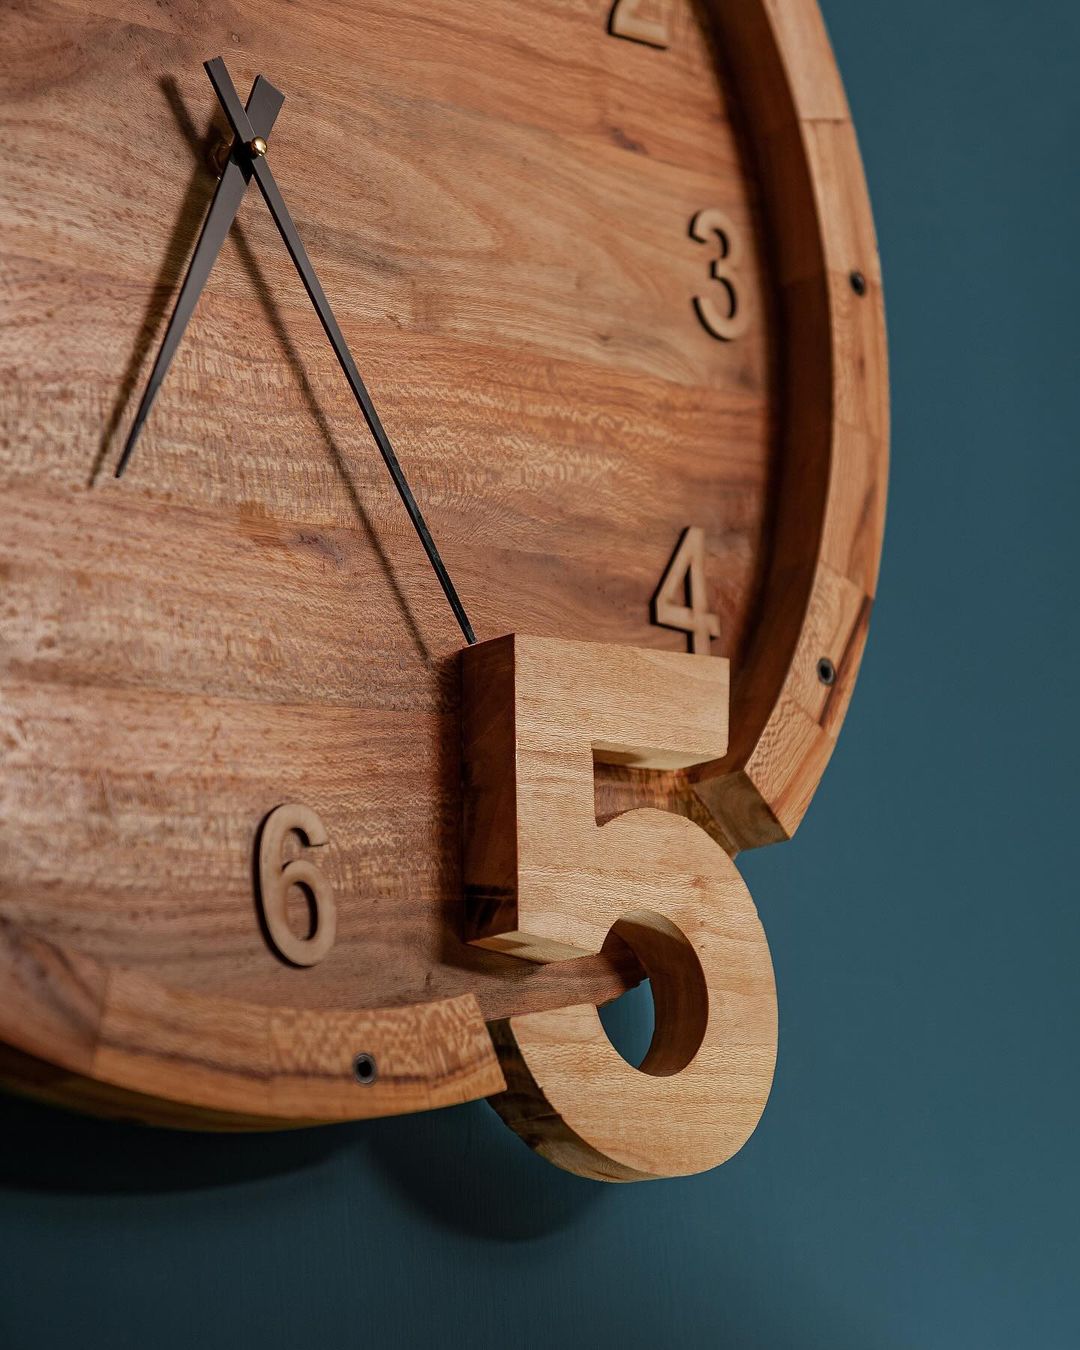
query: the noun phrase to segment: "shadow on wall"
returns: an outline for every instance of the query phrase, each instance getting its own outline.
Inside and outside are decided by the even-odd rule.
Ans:
[[[561,1173],[530,1153],[483,1102],[418,1115],[267,1134],[213,1134],[176,1131],[86,1118],[12,1097],[0,1097],[0,1131],[6,1146],[0,1153],[0,1189],[88,1196],[151,1194],[230,1187],[313,1170],[341,1160],[351,1173],[377,1172],[379,1179],[415,1210],[457,1232],[505,1240],[533,1238],[558,1231],[602,1198],[603,1186]]]
[[[87,1118],[14,1097],[0,1096],[0,1189],[77,1195],[154,1194],[234,1186],[312,1170],[343,1160],[349,1171],[370,1171],[417,1212],[457,1232],[501,1240],[530,1239],[557,1232],[611,1196],[612,1187],[564,1173],[530,1152],[484,1102],[409,1116],[274,1133],[222,1134],[183,1132]],[[627,1057],[639,1062],[648,1046],[654,1013],[647,985],[623,996],[602,1011],[608,1034]]]

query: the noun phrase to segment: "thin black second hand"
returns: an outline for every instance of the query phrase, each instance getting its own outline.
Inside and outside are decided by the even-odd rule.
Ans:
[[[411,490],[304,247],[269,166],[261,155],[252,153],[252,168],[258,185],[375,441],[468,645],[476,642],[474,630]],[[222,58],[205,62],[205,68],[236,136],[249,147],[256,138]]]

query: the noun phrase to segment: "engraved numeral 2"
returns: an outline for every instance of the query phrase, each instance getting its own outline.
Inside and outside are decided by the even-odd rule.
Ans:
[[[749,321],[749,313],[737,286],[736,276],[743,252],[739,234],[728,216],[716,207],[699,210],[690,224],[690,236],[701,243],[719,242],[721,254],[712,261],[711,276],[726,293],[726,304],[718,304],[713,295],[699,295],[694,298],[694,305],[702,324],[711,335],[722,340],[732,340],[746,333]]]
[[[702,527],[689,526],[684,530],[676,550],[662,578],[653,600],[653,620],[655,624],[686,632],[690,635],[691,651],[696,654],[709,654],[711,639],[719,636],[719,618],[707,609],[705,570],[705,537]]]
[[[659,12],[659,17],[653,20],[639,13],[646,0],[615,0],[609,19],[609,32],[613,35],[663,49],[669,46],[669,0],[654,0],[653,10]]]
[[[289,833],[296,833],[309,848],[318,848],[328,844],[327,832],[320,818],[311,808],[299,803],[285,803],[269,813],[261,828],[258,853],[258,899],[269,940],[280,956],[294,965],[308,967],[320,962],[332,948],[336,935],[336,905],[332,884],[312,861],[302,857],[283,862],[285,840]],[[287,898],[291,886],[298,886],[307,897],[314,913],[314,929],[308,937],[298,937],[288,923]]]

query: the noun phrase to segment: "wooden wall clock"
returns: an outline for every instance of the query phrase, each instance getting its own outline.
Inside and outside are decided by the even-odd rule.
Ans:
[[[879,266],[854,131],[814,0],[322,0],[171,0],[25,0],[2,12],[0,658],[0,1074],[8,1086],[90,1111],[209,1129],[271,1128],[412,1111],[485,1096],[532,1147],[574,1172],[615,1180],[693,1173],[725,1160],[750,1136],[768,1096],[776,1054],[776,998],[767,941],[733,856],[793,834],[823,774],[855,681],[875,585],[885,501],[887,398]],[[657,1029],[644,1063],[631,1067],[606,1040],[596,1008],[649,975]]]

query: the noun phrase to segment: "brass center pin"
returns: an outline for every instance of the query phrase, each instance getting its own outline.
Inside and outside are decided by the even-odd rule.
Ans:
[[[247,148],[254,158],[262,157],[266,155],[267,151],[267,143],[264,138],[257,136],[247,143]]]

